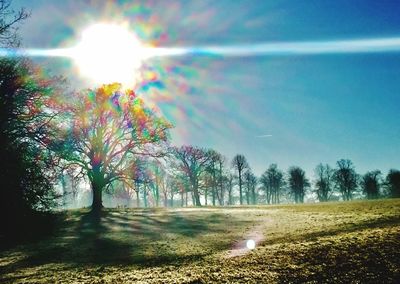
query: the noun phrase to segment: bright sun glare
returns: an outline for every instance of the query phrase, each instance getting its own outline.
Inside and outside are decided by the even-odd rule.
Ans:
[[[99,84],[103,84],[115,82],[119,82],[127,86],[131,86],[135,84],[138,70],[145,58],[144,48],[135,35],[123,26],[114,24],[99,23],[86,28],[82,33],[81,40],[74,50],[74,59],[82,76],[89,78],[94,83]]]

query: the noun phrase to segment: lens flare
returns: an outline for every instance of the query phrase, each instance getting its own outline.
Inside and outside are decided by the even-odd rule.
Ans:
[[[134,85],[137,78],[136,75],[142,63],[146,58],[143,47],[135,35],[121,25],[100,23],[93,25],[83,31],[81,41],[72,51],[72,56],[80,71],[81,75],[86,77],[95,83],[103,84],[106,83],[120,82],[125,86],[130,86]]]
[[[254,249],[256,245],[254,240],[250,239],[248,241],[247,239],[246,246],[249,250],[250,250]]]

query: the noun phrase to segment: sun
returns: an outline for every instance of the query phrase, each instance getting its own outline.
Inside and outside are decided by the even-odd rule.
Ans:
[[[106,23],[99,23],[88,27],[82,32],[80,41],[74,49],[73,56],[75,62],[81,75],[89,79],[96,84],[104,84],[116,82],[122,83],[125,86],[133,86],[137,79],[138,70],[146,58],[144,47],[133,33],[121,25]]]

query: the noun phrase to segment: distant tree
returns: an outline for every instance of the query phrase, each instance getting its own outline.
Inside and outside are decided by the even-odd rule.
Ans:
[[[239,195],[240,205],[244,204],[243,203],[243,194],[242,190],[243,180],[243,174],[246,168],[247,169],[249,167],[248,163],[244,155],[238,154],[233,158],[232,163],[233,168],[237,170],[238,175]]]
[[[218,178],[217,180],[218,172],[218,168],[217,168],[219,161],[221,158],[221,154],[220,154],[214,150],[211,150],[207,152],[210,157],[210,162],[209,167],[211,176],[212,184],[211,182],[212,188],[212,203],[214,207],[216,204],[217,194]]]
[[[166,173],[165,178],[164,176],[164,181],[160,183],[161,195],[162,193],[163,201],[163,205],[164,207],[168,207],[168,195],[171,188],[169,188],[169,179],[171,179],[170,175]]]
[[[214,183],[213,175],[212,170],[210,166],[208,166],[207,165],[206,170],[202,176],[202,187],[201,185],[202,190],[204,193],[204,203],[206,207],[208,204],[209,195],[209,190],[213,191]]]
[[[400,171],[395,169],[391,169],[387,175],[385,180],[385,184],[388,190],[391,197],[395,198],[399,198],[400,196]]]
[[[210,161],[207,167],[208,174],[206,180],[207,186],[205,187],[205,191],[206,203],[207,201],[207,189],[211,187],[212,203],[215,207],[217,199],[222,206],[223,201],[224,187],[223,189],[222,180],[224,158],[221,154],[214,150],[208,150],[208,154],[210,158]]]
[[[180,147],[173,147],[172,150],[173,155],[175,156],[178,162],[181,172],[186,175],[190,183],[191,189],[194,199],[194,206],[201,206],[199,189],[201,177],[206,170],[210,163],[211,159],[207,149],[200,148],[192,146],[182,146]]]
[[[161,189],[165,186],[166,171],[163,164],[158,160],[153,160],[155,161],[150,161],[148,166],[149,168],[149,174],[151,177],[151,181],[153,181],[149,184],[151,188],[153,197],[154,197],[155,201],[155,206],[158,207],[160,206],[160,193]]]
[[[280,197],[281,191],[284,185],[285,185],[284,176],[282,171],[278,169],[276,164],[271,164],[269,168],[264,172],[260,179],[260,183],[262,184],[262,188],[265,192],[267,205],[268,204],[276,204],[280,203]]]
[[[69,96],[60,96],[54,108],[63,112],[62,121],[58,119],[52,127],[57,130],[57,137],[50,142],[51,148],[68,165],[80,166],[87,175],[90,182],[93,194],[92,211],[97,213],[102,207],[102,194],[114,181],[121,180],[128,184],[134,184],[133,174],[137,158],[145,156],[155,157],[163,155],[163,148],[168,137],[168,130],[172,126],[162,118],[157,117],[153,111],[145,105],[143,100],[130,90],[122,91],[120,84],[109,84],[93,90],[89,89]]]
[[[136,207],[141,207],[140,199],[141,200],[140,194],[142,193],[144,199],[147,190],[144,185],[149,182],[150,177],[147,171],[147,160],[143,157],[136,157],[130,161],[131,164],[129,170],[130,170],[129,177],[131,179],[121,179],[120,181],[124,183],[126,187],[132,190],[136,193]],[[118,184],[119,180],[117,180],[109,184],[110,186],[106,188],[107,192],[116,182]],[[147,200],[143,200],[145,207]]]
[[[376,171],[371,171],[362,176],[361,183],[362,188],[368,199],[375,199],[379,197],[380,192],[381,176],[381,172],[378,170],[374,170]]]
[[[352,162],[347,159],[342,159],[337,162],[337,167],[334,174],[334,180],[337,188],[338,188],[342,195],[343,200],[352,200],[354,191],[357,189],[358,181],[358,176],[356,172]]]
[[[244,180],[246,191],[245,193],[246,197],[247,204],[256,204],[256,192],[257,182],[258,184],[257,178],[252,172],[249,168],[244,174]]]
[[[187,173],[185,172],[181,161],[175,157],[174,153],[174,149],[170,151],[171,155],[168,156],[166,168],[167,170],[165,187],[163,187],[163,194],[166,199],[172,191],[180,193],[181,199],[181,206],[188,206],[188,196],[191,191],[191,184]]]
[[[315,183],[316,191],[318,199],[320,202],[324,202],[328,201],[334,189],[334,183],[333,185],[334,179],[334,170],[327,164],[324,165],[320,163],[316,168],[315,170],[315,174],[316,178]]]
[[[233,189],[235,184],[235,181],[236,177],[231,173],[227,173],[224,178],[226,186],[226,189],[228,193],[228,205],[233,205],[234,203],[233,193]]]
[[[226,187],[224,184],[224,165],[226,161],[226,159],[223,155],[219,155],[219,159],[217,160],[218,166],[218,178],[219,188],[217,191],[217,197],[219,201],[219,205],[224,205],[225,195]]]
[[[299,167],[290,167],[288,171],[288,181],[289,189],[294,197],[295,202],[298,203],[303,203],[306,189],[310,186],[310,181],[306,178],[304,170],[303,170]]]
[[[78,185],[80,178],[81,180],[80,173],[75,173],[73,168],[69,168],[64,171],[60,172],[60,176],[59,177],[63,191],[63,205],[65,206],[69,203],[71,204],[69,205],[74,205],[77,200],[78,194]]]
[[[131,188],[121,181],[115,181],[109,189],[110,193],[116,198],[118,198],[118,201],[123,201],[123,203],[122,204],[118,203],[117,206],[124,206],[131,207],[131,203],[133,199],[135,191]]]
[[[184,205],[188,206],[188,201],[187,194],[189,191],[190,184],[189,183],[186,176],[182,174],[177,174],[179,175],[167,175],[166,182],[166,200],[169,199],[169,206],[172,207],[174,206],[174,198],[176,194],[180,194],[181,200],[181,207],[185,206]]]

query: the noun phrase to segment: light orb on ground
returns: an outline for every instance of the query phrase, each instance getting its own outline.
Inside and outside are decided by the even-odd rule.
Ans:
[[[248,241],[247,239],[246,246],[249,250],[250,250],[254,249],[256,245],[255,241],[251,239],[249,239]]]
[[[99,84],[104,84],[118,82],[130,86],[134,85],[137,78],[137,72],[146,56],[144,47],[133,33],[121,25],[104,23],[100,23],[88,27],[81,33],[81,40],[75,48],[73,54],[74,60],[77,66],[81,75],[89,79],[94,83]]]

